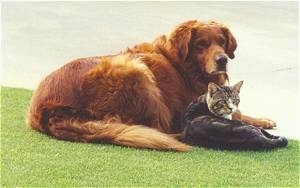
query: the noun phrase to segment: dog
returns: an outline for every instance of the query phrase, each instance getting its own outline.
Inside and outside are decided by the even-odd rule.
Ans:
[[[146,148],[160,150],[189,151],[192,147],[177,140],[173,135],[182,131],[181,125],[183,116],[187,105],[201,94],[205,93],[212,74],[217,71],[227,71],[228,60],[234,58],[234,52],[237,46],[236,40],[229,29],[221,23],[213,22],[203,22],[192,20],[178,25],[168,36],[162,35],[151,43],[141,43],[118,54],[77,59],[67,64],[53,72],[41,81],[32,98],[28,112],[27,124],[33,129],[62,140],[89,142],[102,142],[138,148]],[[254,118],[243,115],[238,116],[244,121],[258,127],[270,128],[276,125],[274,121],[264,118]]]

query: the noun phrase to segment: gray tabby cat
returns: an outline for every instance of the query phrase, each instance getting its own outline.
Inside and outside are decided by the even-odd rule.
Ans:
[[[228,119],[232,119],[232,114],[236,112],[238,108],[238,106],[240,102],[240,96],[239,98],[240,89],[243,83],[243,81],[238,82],[238,83],[231,87],[232,86],[218,86],[217,84],[210,82],[208,85],[208,91],[206,95],[206,101],[208,109],[214,115]]]
[[[268,133],[264,130],[237,120],[231,120],[233,113],[235,113],[238,107],[240,101],[239,94],[243,81],[241,81],[232,86],[222,86],[212,83],[208,83],[208,92],[205,94],[199,97],[188,106],[184,117],[184,130],[180,138],[183,142],[194,145],[218,149],[241,150],[253,150],[270,149],[287,146],[288,141],[286,138],[278,136],[274,136]]]

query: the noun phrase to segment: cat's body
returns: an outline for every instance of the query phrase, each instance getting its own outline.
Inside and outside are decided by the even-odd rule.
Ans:
[[[246,149],[256,150],[261,149],[268,149],[286,146],[288,142],[286,138],[271,135],[264,130],[244,123],[236,120],[231,120],[231,116],[237,109],[239,102],[239,92],[243,82],[239,82],[233,86],[221,86],[211,83],[208,86],[208,92],[200,97],[189,105],[184,116],[185,123],[184,124],[184,129],[181,140],[189,144],[211,148],[226,149],[237,149],[241,150]]]

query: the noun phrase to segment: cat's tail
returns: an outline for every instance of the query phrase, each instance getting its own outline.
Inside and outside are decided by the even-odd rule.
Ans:
[[[191,150],[192,147],[181,142],[172,137],[172,135],[165,134],[154,129],[150,128],[140,125],[128,125],[121,122],[112,118],[108,119],[104,121],[92,121],[82,122],[77,120],[71,119],[61,119],[53,117],[54,118],[49,118],[48,124],[43,126],[45,132],[59,139],[72,141],[95,142],[103,142],[132,147],[139,148],[146,148],[160,150],[187,151]]]

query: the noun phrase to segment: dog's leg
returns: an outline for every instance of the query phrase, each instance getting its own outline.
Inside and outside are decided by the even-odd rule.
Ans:
[[[241,117],[242,121],[246,123],[251,124],[257,127],[265,128],[266,129],[270,129],[274,127],[276,127],[276,123],[274,121],[267,118],[256,118],[245,115],[242,114]]]
[[[276,123],[273,121],[267,118],[257,118],[251,117],[247,115],[242,114],[239,110],[233,114],[232,118],[233,120],[237,120],[242,121],[248,124],[250,124],[254,126],[263,128],[268,129],[272,129],[270,128],[276,127]]]

